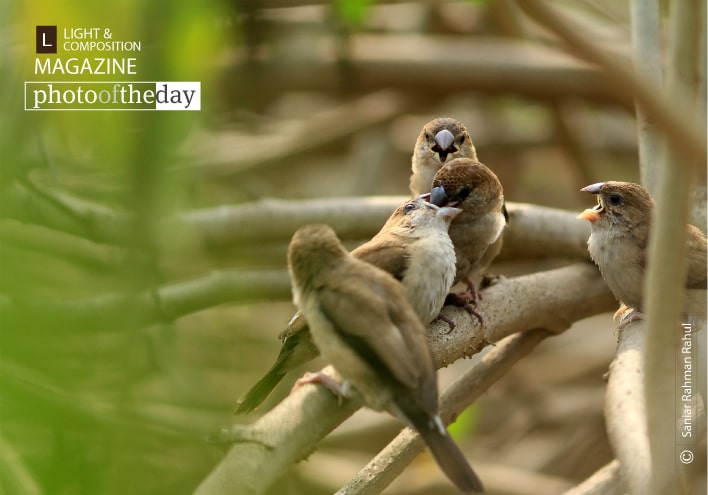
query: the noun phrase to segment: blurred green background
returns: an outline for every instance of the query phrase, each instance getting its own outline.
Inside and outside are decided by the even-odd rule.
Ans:
[[[0,492],[10,494],[190,494],[221,457],[223,451],[202,441],[205,434],[235,419],[230,415],[237,398],[269,367],[279,348],[277,337],[292,313],[284,256],[287,239],[249,241],[247,232],[230,241],[228,231],[209,237],[198,222],[172,221],[198,209],[207,218],[219,218],[219,206],[243,204],[262,199],[407,194],[411,150],[422,125],[435,116],[453,116],[468,125],[481,160],[498,172],[507,200],[580,210],[590,205],[577,189],[598,180],[638,180],[636,137],[631,105],[618,99],[594,68],[578,61],[509,1],[376,2],[360,0],[328,2],[288,0],[200,2],[112,1],[97,3],[71,0],[6,2],[1,17],[0,102]],[[612,357],[614,341],[606,314],[607,333],[593,336],[579,328],[543,346],[494,387],[455,429],[472,461],[483,460],[482,477],[515,480],[516,484],[491,484],[500,493],[560,493],[611,460],[602,417],[603,374]],[[23,112],[23,81],[33,80],[35,25],[109,26],[117,39],[142,41],[137,81],[201,81],[202,112]],[[322,449],[287,474],[271,492],[280,494],[331,493],[354,474],[401,426],[386,416],[362,411],[324,442]],[[627,58],[631,49],[627,1],[555,1],[602,45]],[[185,298],[171,307],[160,288],[185,289],[177,284],[266,269],[272,278],[257,296],[218,286],[203,300]],[[447,493],[451,489],[426,454],[387,493]],[[508,262],[493,271],[510,275],[562,264],[562,259],[528,264]],[[464,361],[440,372],[443,385],[473,363]],[[266,402],[265,411],[286,394],[294,375]]]

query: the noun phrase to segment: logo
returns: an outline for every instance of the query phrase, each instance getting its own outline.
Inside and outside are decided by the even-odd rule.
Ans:
[[[45,53],[57,53],[57,26],[36,26],[36,54]]]
[[[144,81],[139,78],[141,66],[139,56],[143,46],[140,40],[115,38],[111,28],[103,26],[55,26],[36,26],[36,53],[32,80],[25,81],[24,110],[29,111],[107,111],[126,110],[141,111],[150,110],[199,111],[201,107],[201,84],[197,81]],[[57,54],[50,57],[45,54]]]

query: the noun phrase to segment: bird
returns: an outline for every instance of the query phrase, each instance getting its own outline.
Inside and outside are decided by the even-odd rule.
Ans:
[[[402,282],[407,289],[408,299],[422,322],[428,324],[439,315],[455,276],[455,252],[447,231],[452,220],[462,210],[452,207],[438,207],[421,198],[415,198],[404,203],[395,210],[377,234],[369,241],[352,251],[353,256],[378,267],[389,273]],[[281,333],[282,347],[276,360],[267,373],[238,400],[235,414],[242,414],[256,409],[289,371],[315,358],[319,353],[310,336],[306,321],[299,312],[290,321],[286,330]],[[450,321],[441,316],[451,326]]]
[[[603,278],[621,305],[615,315],[621,329],[631,322],[643,318],[644,305],[643,286],[647,263],[647,248],[649,241],[651,222],[655,205],[650,193],[639,184],[628,182],[606,181],[585,186],[581,191],[597,195],[597,205],[582,212],[578,218],[590,221],[591,232],[588,242],[588,250],[593,261],[599,268]],[[688,312],[705,318],[706,261],[707,249],[706,237],[697,227],[688,224],[688,232],[686,288],[690,290],[687,299],[697,301],[688,308]],[[692,297],[691,289],[704,291],[697,297]]]
[[[387,272],[355,257],[345,250],[332,228],[326,225],[306,225],[295,232],[288,248],[288,268],[292,282],[293,300],[308,322],[313,339],[326,361],[332,364],[344,380],[342,392],[351,385],[360,395],[365,406],[378,411],[387,410],[417,431],[429,447],[440,468],[459,489],[465,492],[482,492],[481,482],[447,431],[438,413],[438,396],[437,377],[432,354],[426,338],[424,325],[410,303],[406,287]]]
[[[412,174],[409,183],[410,193],[415,197],[430,192],[432,181],[438,170],[446,163],[455,158],[464,158],[477,159],[476,151],[470,135],[464,124],[453,118],[442,117],[431,120],[424,125],[417,139],[411,161]]]
[[[453,285],[463,282],[468,286],[468,294],[452,295],[447,301],[464,307],[482,321],[481,315],[471,308],[470,303],[476,303],[480,295],[475,284],[485,273],[491,263],[501,250],[503,239],[503,231],[508,221],[508,217],[501,183],[492,170],[476,159],[466,158],[456,158],[445,164],[434,176],[429,198],[430,202],[438,206],[454,206],[463,210],[452,222],[449,229],[449,235],[454,245],[456,257],[456,273]]]

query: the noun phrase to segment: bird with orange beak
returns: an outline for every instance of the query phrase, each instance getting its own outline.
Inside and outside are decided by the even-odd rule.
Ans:
[[[591,234],[588,240],[588,250],[593,260],[598,266],[604,279],[616,297],[622,304],[615,317],[623,316],[618,324],[620,329],[632,321],[643,318],[643,286],[647,263],[647,253],[654,202],[649,193],[640,185],[627,182],[607,181],[586,186],[580,190],[597,195],[597,205],[582,212],[578,218],[590,221]],[[688,289],[684,310],[685,314],[705,319],[707,266],[706,262],[707,248],[706,237],[696,226],[688,225],[686,289]],[[626,312],[629,307],[635,311]]]

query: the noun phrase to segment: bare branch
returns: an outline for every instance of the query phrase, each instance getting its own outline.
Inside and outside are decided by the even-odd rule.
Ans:
[[[400,196],[302,200],[295,201],[289,200],[267,199],[245,205],[231,206],[196,211],[184,215],[179,219],[199,231],[211,246],[229,245],[262,241],[287,241],[299,226],[311,223],[326,223],[333,226],[341,238],[351,240],[369,238],[380,228],[393,210],[405,201],[406,197]],[[587,242],[590,233],[587,222],[578,221],[574,212],[522,203],[507,203],[510,220],[504,235],[504,246],[499,260],[542,257],[561,257],[573,259],[588,259]]]
[[[647,314],[647,322],[644,393],[646,398],[647,418],[652,467],[652,481],[646,493],[657,494],[671,492],[676,478],[674,445],[676,432],[674,401],[666,399],[675,395],[675,336],[681,317],[685,295],[687,235],[691,195],[691,186],[695,178],[696,164],[704,163],[705,155],[687,158],[676,142],[667,140],[660,165],[656,204],[648,250],[648,266],[644,284],[644,298]],[[690,99],[693,94],[693,80],[698,53],[698,43],[705,16],[697,13],[705,11],[700,7],[706,2],[699,0],[686,0],[671,3],[669,22],[670,41],[667,78],[667,97],[679,103]],[[701,128],[703,123],[698,123],[696,111],[683,114],[683,122]],[[675,166],[680,162],[685,166]]]
[[[618,460],[614,460],[609,463],[594,473],[594,474],[579,485],[570,490],[566,491],[563,495],[622,495],[626,493],[626,489],[621,479],[620,466]]]
[[[440,399],[441,415],[446,424],[452,422],[466,408],[470,405],[496,381],[505,375],[514,364],[529,353],[543,340],[553,334],[543,330],[532,330],[506,337],[492,349],[473,367],[460,377],[443,392]],[[336,495],[375,495],[384,490],[426,446],[419,435],[409,428],[405,428],[345,486]]]
[[[286,270],[257,271],[216,271],[204,277],[137,293],[129,292],[119,292],[68,300],[33,297],[32,298],[0,296],[0,319],[30,314],[58,323],[74,325],[78,328],[94,329],[96,322],[102,322],[109,328],[118,325],[124,326],[126,315],[137,325],[148,325],[160,322],[169,322],[188,314],[229,302],[243,302],[273,299],[287,299],[290,295],[290,282]],[[91,321],[93,325],[83,325]]]
[[[619,334],[618,348],[615,359],[610,366],[610,371],[605,401],[605,415],[609,439],[620,465],[624,481],[632,494],[648,493],[651,476],[651,465],[644,394],[644,359],[645,353],[644,336],[645,324],[640,321],[626,326]]]
[[[632,19],[633,57],[635,67],[639,76],[652,83],[657,87],[663,87],[661,52],[661,31],[659,7],[659,0],[634,0],[630,1]],[[658,183],[658,176],[660,149],[656,126],[650,115],[641,104],[636,103],[636,114],[641,181],[644,186],[652,195],[656,194]]]
[[[339,236],[346,241],[359,241],[370,238],[377,232],[394,209],[406,200],[407,196],[371,196],[343,198],[299,200],[265,199],[250,203],[195,210],[163,219],[164,230],[196,236],[196,240],[212,247],[257,246],[258,255],[263,256],[263,243],[288,242],[295,230],[304,224],[325,223],[334,226]],[[498,260],[523,258],[554,257],[573,259],[588,259],[586,244],[589,234],[588,222],[578,221],[574,212],[523,203],[506,203],[511,219],[505,232],[504,247]],[[63,193],[53,193],[56,201],[60,201],[74,213],[71,223],[55,209],[33,200],[26,190],[15,187],[12,192],[14,208],[5,209],[5,215],[25,220],[24,208],[31,206],[38,222],[57,230],[89,238],[95,242],[120,245],[127,244],[131,216],[129,212],[113,210]],[[81,219],[80,225],[76,223],[75,218]]]
[[[389,89],[382,89],[336,107],[321,112],[300,123],[293,129],[291,124],[284,125],[268,135],[254,136],[235,135],[231,133],[200,135],[195,144],[186,146],[190,168],[195,164],[199,168],[199,172],[219,176],[230,176],[277,162],[286,163],[299,156],[323,145],[345,139],[361,131],[385,124],[403,113],[410,106],[400,92]]]
[[[585,35],[580,27],[548,3],[537,0],[526,0],[518,4],[533,18],[559,36],[585,59],[599,65],[612,83],[612,87],[624,101],[630,101],[634,99],[655,119],[657,127],[661,129],[675,145],[685,159],[675,165],[694,167],[690,162],[704,159],[708,150],[704,129],[697,129],[693,119],[684,119],[689,107],[685,99],[678,100],[661,96],[661,91],[652,82],[642,80],[629,69],[626,63],[594,43],[591,37]]]
[[[511,334],[532,328],[546,328],[556,332],[564,330],[574,321],[611,309],[615,304],[614,299],[595,268],[589,264],[578,264],[567,267],[520,277],[499,283],[485,290],[484,299],[478,308],[485,318],[485,328],[480,330],[477,320],[458,308],[444,308],[444,313],[456,323],[455,331],[447,334],[448,326],[435,323],[428,327],[429,340],[438,367],[445,366],[464,356],[469,356],[480,351],[488,341],[498,341]],[[199,495],[210,495],[219,493],[261,493],[292,464],[305,457],[314,449],[316,444],[338,424],[354,412],[359,406],[348,400],[340,408],[329,392],[320,387],[306,386],[296,391],[249,427],[236,427],[237,434],[250,440],[233,446],[222,460],[202,483],[195,493]],[[278,446],[273,450],[263,445]],[[253,439],[258,439],[263,443],[255,443]],[[230,437],[228,430],[223,436]]]
[[[500,39],[460,38],[427,35],[393,34],[366,34],[352,35],[348,41],[347,71],[343,73],[336,63],[335,50],[312,50],[304,56],[286,58],[264,53],[256,65],[243,53],[235,52],[223,62],[222,69],[232,90],[245,100],[250,96],[263,98],[263,94],[276,94],[286,90],[303,90],[327,92],[339,92],[345,83],[348,89],[367,92],[394,87],[399,91],[409,91],[416,95],[416,101],[430,101],[457,91],[480,91],[493,94],[510,93],[545,99],[557,99],[569,96],[617,104],[617,97],[607,82],[598,77],[597,69],[556,49],[536,43]],[[331,45],[331,40],[323,36],[321,45]],[[631,106],[631,98],[625,98],[620,102]]]

